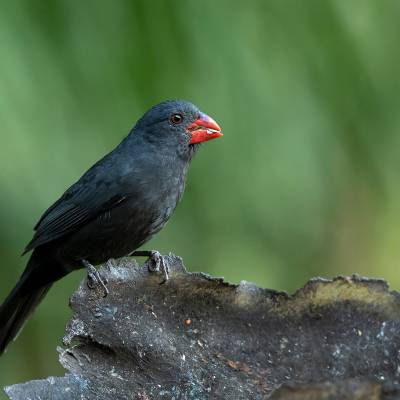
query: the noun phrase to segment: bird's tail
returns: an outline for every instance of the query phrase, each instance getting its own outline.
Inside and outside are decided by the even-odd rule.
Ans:
[[[19,281],[0,307],[0,355],[3,353],[10,342],[15,339],[25,322],[45,296],[53,283],[42,279],[46,271],[41,269],[36,257],[33,254],[29,261],[27,266]]]

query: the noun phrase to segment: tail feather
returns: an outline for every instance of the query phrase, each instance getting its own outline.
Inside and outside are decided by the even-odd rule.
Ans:
[[[39,278],[41,273],[40,268],[35,268],[39,265],[31,258],[25,271],[22,275],[19,281],[0,307],[0,355],[3,353],[11,341],[15,339],[26,321],[45,296],[53,283],[51,282],[44,282]]]

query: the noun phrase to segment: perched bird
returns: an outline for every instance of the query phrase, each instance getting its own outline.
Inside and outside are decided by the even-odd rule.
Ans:
[[[87,266],[89,282],[101,284],[107,294],[107,289],[93,265],[101,264],[110,259],[130,255],[149,256],[153,261],[154,269],[162,269],[167,280],[168,271],[160,254],[155,251],[134,251],[161,230],[172,214],[183,194],[189,165],[200,143],[222,136],[221,129],[215,121],[189,102],[177,100],[163,102],[154,106],[139,120],[131,131],[116,148],[97,162],[50,207],[44,213],[36,225],[33,238],[26,247],[25,252],[33,251],[25,269],[16,285],[0,307],[0,355],[4,352],[8,344],[15,338],[25,321],[44,297],[53,283],[74,270]]]

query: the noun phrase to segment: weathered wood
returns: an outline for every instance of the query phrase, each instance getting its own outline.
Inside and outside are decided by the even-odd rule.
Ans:
[[[317,393],[321,399],[390,399],[399,398],[400,354],[400,299],[398,293],[389,291],[385,281],[354,277],[338,277],[333,280],[313,279],[293,295],[259,288],[247,281],[234,285],[206,275],[186,272],[180,257],[166,256],[172,279],[160,285],[163,278],[127,259],[109,263],[100,269],[102,276],[107,279],[110,294],[104,299],[102,290],[89,290],[84,281],[71,300],[74,316],[68,325],[63,348],[59,348],[61,364],[70,372],[63,376],[6,387],[6,392],[11,399],[177,399],[266,399],[272,395],[273,399],[313,399],[309,393]]]

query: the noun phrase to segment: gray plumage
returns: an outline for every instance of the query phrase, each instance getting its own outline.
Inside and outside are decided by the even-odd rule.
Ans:
[[[170,217],[183,194],[188,168],[198,144],[190,144],[190,134],[186,128],[200,116],[200,110],[191,103],[183,101],[167,101],[154,106],[143,116],[125,139],[111,152],[96,163],[45,212],[36,225],[34,236],[24,251],[33,251],[24,272],[16,286],[0,307],[0,355],[19,330],[22,325],[45,295],[53,282],[61,278],[74,269],[83,268],[82,259],[96,265],[111,259],[128,255],[147,241],[163,227]],[[169,117],[178,113],[183,119],[182,123],[174,124]]]

